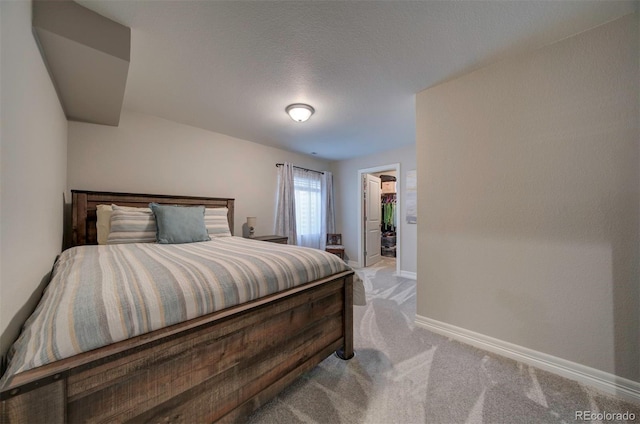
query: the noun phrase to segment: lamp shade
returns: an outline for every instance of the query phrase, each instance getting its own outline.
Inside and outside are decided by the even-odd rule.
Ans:
[[[299,122],[303,122],[309,119],[314,112],[315,112],[314,108],[309,105],[305,104],[292,104],[287,106],[285,110],[294,121]]]
[[[255,228],[257,223],[257,218],[255,217],[247,217],[247,226]]]

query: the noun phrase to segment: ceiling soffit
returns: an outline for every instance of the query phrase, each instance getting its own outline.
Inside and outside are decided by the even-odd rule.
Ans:
[[[116,126],[119,124],[129,67],[131,36],[130,28],[113,21],[72,1],[56,1],[34,0],[33,5],[33,32],[46,65],[51,77],[68,120]]]

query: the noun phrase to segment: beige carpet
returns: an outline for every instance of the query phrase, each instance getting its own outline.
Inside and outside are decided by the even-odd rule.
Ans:
[[[385,259],[378,266],[356,270],[366,285],[368,306],[354,308],[356,357],[347,362],[332,356],[297,381],[250,417],[249,423],[527,423],[624,422],[624,420],[576,420],[576,410],[591,413],[635,413],[635,422],[640,422],[640,407],[606,396],[575,382],[452,340],[415,326],[415,281],[393,276],[395,265],[393,260]]]

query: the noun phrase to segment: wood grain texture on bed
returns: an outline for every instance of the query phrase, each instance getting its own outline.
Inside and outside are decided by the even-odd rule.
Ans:
[[[303,373],[311,369],[335,350],[343,350],[346,357],[353,356],[353,271],[344,271],[337,274],[242,304],[58,361],[14,375],[0,389],[0,419],[1,423],[67,422],[237,422],[269,400]],[[74,239],[79,245],[95,243],[95,205],[103,203],[113,203],[128,206],[144,206],[151,201],[173,204],[206,204],[210,207],[226,207],[233,212],[233,199],[209,199],[212,203],[203,203],[204,198],[119,194],[74,191]]]

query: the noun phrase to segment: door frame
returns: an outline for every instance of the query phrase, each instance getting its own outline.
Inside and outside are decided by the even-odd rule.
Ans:
[[[400,275],[401,267],[401,256],[402,252],[401,245],[401,229],[402,225],[401,214],[401,168],[400,163],[393,163],[391,164],[361,169],[358,170],[358,188],[359,198],[357,211],[358,229],[358,262],[357,267],[364,267],[364,236],[363,232],[364,226],[363,207],[364,197],[364,193],[362,180],[364,175],[386,171],[395,171],[397,176],[396,185],[396,210],[398,225],[396,229],[396,275]]]

